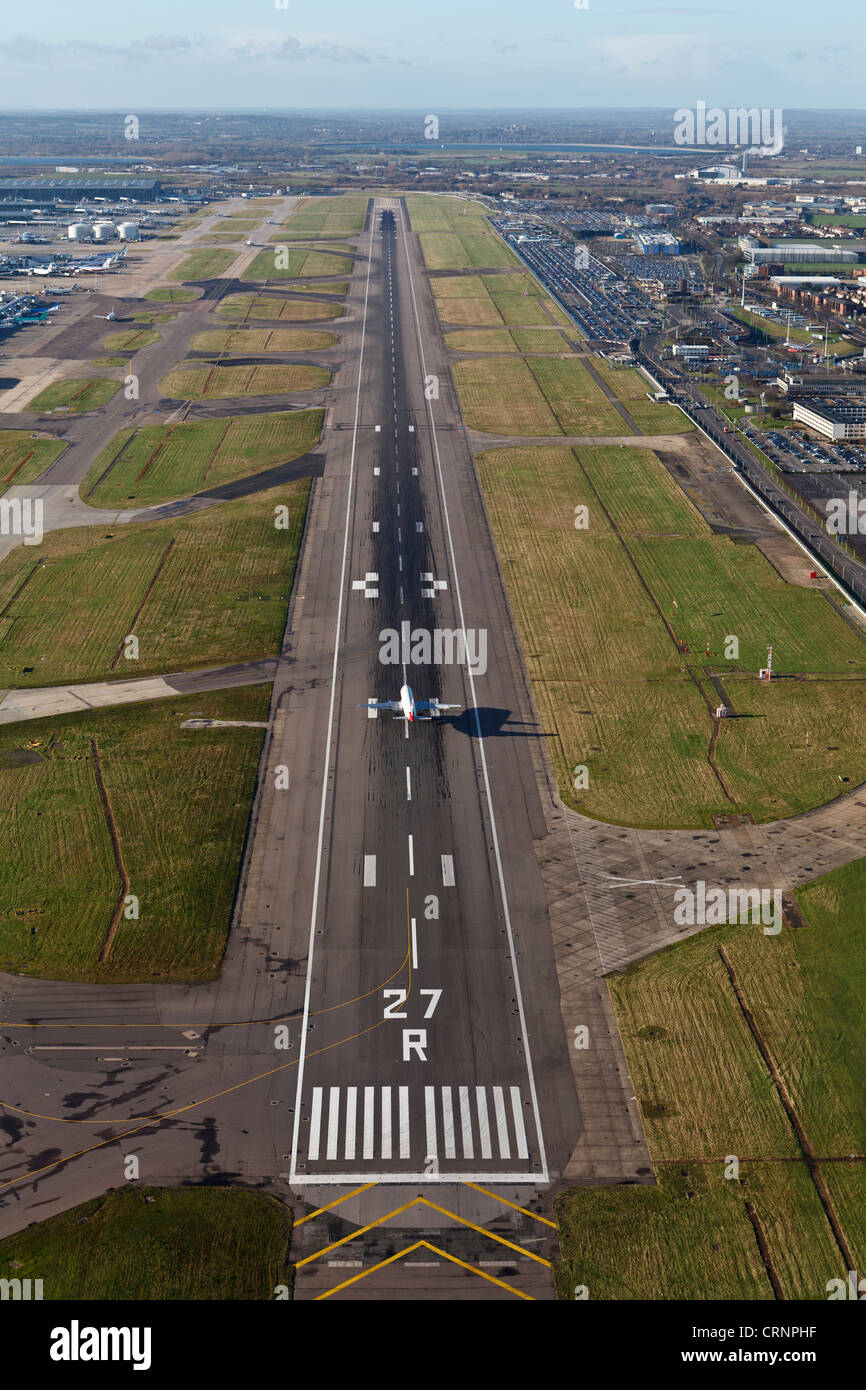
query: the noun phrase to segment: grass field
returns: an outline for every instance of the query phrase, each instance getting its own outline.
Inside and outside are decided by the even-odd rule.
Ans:
[[[663,403],[656,403],[647,398],[648,384],[638,371],[632,368],[614,368],[597,357],[593,362],[595,369],[624,405],[640,429],[647,434],[665,434],[688,433],[694,428],[690,421],[674,406]]]
[[[264,731],[252,728],[181,730],[179,725],[195,709],[206,717],[266,721],[271,687],[262,685],[37,721],[0,728],[0,786],[5,810],[0,837],[0,968],[47,978],[117,982],[137,980],[205,980],[217,976],[226,939]],[[96,775],[92,741],[96,738],[101,774],[114,819],[131,893],[140,899],[138,920],[121,917],[106,961],[99,962],[121,886]],[[39,761],[20,766],[4,765],[3,753],[38,739]]]
[[[720,1166],[710,1169],[685,1163],[660,1171],[657,1187],[616,1187],[602,1190],[578,1189],[561,1196],[556,1205],[563,1259],[556,1271],[557,1292],[561,1300],[573,1300],[576,1287],[588,1287],[590,1300],[774,1300],[774,1291],[760,1254],[745,1203],[752,1203],[760,1221],[785,1299],[824,1300],[828,1279],[847,1276],[805,1164],[769,1165],[742,1163],[740,1182],[724,1180]]]
[[[177,268],[170,273],[170,278],[177,281],[202,280],[220,276],[232,263],[236,258],[236,252],[222,249],[202,249],[191,252]]]
[[[315,409],[150,426],[121,431],[93,463],[81,486],[81,496],[95,507],[116,508],[151,505],[236,480],[298,458],[316,446],[321,429],[324,412]]]
[[[353,235],[363,231],[369,199],[365,196],[348,194],[338,197],[305,197],[283,225],[287,231],[312,235]]]
[[[452,350],[465,352],[518,354],[523,353],[558,354],[571,352],[573,346],[557,327],[516,329],[510,332],[503,330],[471,330],[464,332],[451,332],[445,336],[446,345]]]
[[[585,435],[620,435],[626,431],[625,423],[578,359],[536,358],[515,361],[493,358],[463,360],[454,364],[453,373],[467,426],[490,433],[549,436],[563,433]]]
[[[327,385],[331,379],[331,373],[323,367],[292,364],[192,367],[185,363],[182,370],[176,368],[159,381],[159,390],[167,397],[197,400],[251,395],[280,394],[311,390]]]
[[[20,1264],[8,1277],[42,1278],[44,1300],[103,1301],[273,1300],[277,1285],[291,1284],[287,1263],[292,1221],[290,1209],[264,1195],[246,1190],[211,1187],[150,1188],[128,1185],[33,1225],[0,1242],[0,1267],[5,1278],[11,1261]]]
[[[477,462],[549,750],[563,799],[588,814],[619,823],[669,827],[712,824],[712,813],[751,812],[759,821],[798,813],[866,780],[866,645],[818,593],[786,584],[756,549],[713,534],[651,452],[615,447],[512,448],[485,452]],[[707,760],[716,695],[703,670],[706,664],[721,676],[737,716],[722,722],[715,757],[732,799],[727,799]],[[772,633],[779,672],[788,677],[769,684],[755,680]],[[589,788],[577,795],[571,783],[576,764],[589,767]],[[589,529],[575,530],[574,508],[589,507]],[[729,634],[740,642],[737,662],[723,655]],[[677,651],[672,635],[690,648]]]
[[[115,395],[120,386],[119,382],[103,379],[86,379],[70,378],[52,383],[42,391],[28,403],[27,410],[46,412],[61,409],[74,412],[84,412],[101,408]]]
[[[568,323],[532,277],[522,273],[483,276],[470,274],[450,277],[433,277],[430,282],[440,319],[444,322],[473,327],[499,327],[503,326],[546,327]]]
[[[160,340],[160,335],[155,329],[145,328],[126,330],[110,334],[101,340],[103,347],[110,351],[136,351]]]
[[[343,305],[323,300],[318,301],[287,298],[264,294],[258,295],[237,294],[228,296],[217,304],[215,315],[221,318],[230,318],[245,322],[252,320],[272,320],[286,322],[297,322],[330,319],[342,316],[346,311]]]
[[[205,331],[194,336],[190,341],[189,347],[194,350],[235,354],[249,354],[267,352],[282,353],[323,350],[339,343],[338,334],[298,329],[222,329]]]
[[[305,247],[288,246],[281,252],[279,247],[262,250],[240,276],[242,281],[258,281],[288,279],[304,276],[336,276],[349,274],[353,265],[349,256],[334,255]]]
[[[763,1042],[777,1067],[809,1144],[822,1160],[866,1154],[866,1004],[866,944],[862,930],[862,906],[866,892],[866,858],[811,882],[796,893],[807,924],[768,939],[757,927],[713,927],[610,978],[610,988],[658,1179],[658,1188],[568,1192],[557,1204],[565,1259],[557,1280],[561,1298],[572,1298],[574,1283],[590,1283],[592,1298],[770,1297],[743,1202],[755,1204],[786,1298],[826,1298],[826,1280],[846,1274],[804,1164],[779,1161],[801,1156],[798,1143],[741,1009],[718,950],[724,947]],[[866,1163],[822,1163],[821,1172],[859,1268],[866,1256]],[[743,1184],[722,1177],[726,1154],[741,1155]]]
[[[519,264],[518,259],[506,244],[484,223],[473,225],[473,231],[422,232],[419,238],[425,264],[429,270],[457,269],[513,265]]]
[[[122,527],[111,538],[99,528],[81,527],[47,533],[37,551],[19,545],[0,564],[0,688],[37,686],[107,679],[129,679],[150,674],[259,658],[278,650],[310,486],[308,480],[298,480],[236,502],[224,503],[169,522],[149,521]],[[124,638],[132,631],[139,640],[138,659],[127,659],[121,650]],[[274,525],[276,504],[289,506],[289,528],[279,531]]]
[[[8,487],[27,484],[40,476],[59,456],[66,446],[65,441],[54,439],[46,436],[34,437],[30,431],[16,430],[1,430],[0,435],[0,494]]]
[[[160,286],[147,292],[142,298],[150,301],[176,303],[182,303],[196,300],[202,296],[203,291],[200,287],[190,286]]]
[[[419,233],[459,231],[476,227],[483,228],[487,226],[488,210],[480,204],[453,196],[428,194],[410,195],[406,200],[412,230]]]

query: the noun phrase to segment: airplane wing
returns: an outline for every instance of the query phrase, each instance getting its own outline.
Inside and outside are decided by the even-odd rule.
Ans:
[[[373,700],[369,700],[358,706],[359,708],[395,711],[401,711],[401,704],[397,701],[391,701],[377,702]]]
[[[447,710],[459,709],[463,706],[456,704],[443,703],[436,699],[427,701],[421,700],[415,700],[415,708],[417,713],[422,714],[429,711],[429,717],[433,717]]]

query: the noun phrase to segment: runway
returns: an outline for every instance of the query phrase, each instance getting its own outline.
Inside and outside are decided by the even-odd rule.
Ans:
[[[428,291],[410,252],[402,208],[373,213],[358,376],[345,471],[331,503],[331,520],[342,514],[328,568],[317,585],[317,622],[333,613],[331,688],[325,741],[294,737],[289,841],[297,831],[305,853],[281,880],[291,895],[291,954],[307,962],[288,1181],[302,1188],[360,1182],[545,1182],[562,1168],[581,1131],[561,1022],[544,894],[531,846],[541,819],[519,715],[498,578],[459,416],[437,349],[440,337]],[[372,699],[394,699],[405,677],[421,699],[436,697],[463,707],[458,715],[411,725],[358,707]],[[460,650],[454,634],[465,634],[476,663],[446,659]],[[287,722],[295,735],[304,707],[297,701]]]

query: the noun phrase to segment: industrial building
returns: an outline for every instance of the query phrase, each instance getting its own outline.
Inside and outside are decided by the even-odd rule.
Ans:
[[[680,357],[690,360],[696,360],[709,357],[710,348],[708,344],[702,344],[674,343],[672,351],[674,357]]]
[[[676,255],[680,253],[680,242],[674,234],[663,231],[639,231],[634,234],[633,239],[636,252],[641,255]]]
[[[125,198],[147,201],[157,200],[162,193],[160,180],[154,179],[137,179],[109,178],[50,178],[42,179],[0,178],[0,203],[8,201],[46,203],[77,201],[84,197]]]
[[[790,241],[766,247],[744,247],[744,256],[753,264],[781,264],[814,263],[855,264],[859,263],[859,252],[852,250],[844,250],[812,242],[798,243]]]
[[[861,396],[855,400],[826,397],[794,402],[793,418],[795,422],[801,422],[825,437],[834,440],[866,439],[866,396]]]

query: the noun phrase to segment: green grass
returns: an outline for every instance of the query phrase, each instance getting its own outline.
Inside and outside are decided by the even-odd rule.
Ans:
[[[600,359],[593,359],[593,367],[622,402],[641,431],[647,434],[673,434],[690,432],[694,428],[691,422],[674,406],[663,403],[656,403],[648,399],[649,386],[638,370],[631,368],[614,368]]]
[[[74,412],[84,412],[101,408],[115,395],[121,383],[103,379],[86,379],[70,378],[50,384],[28,403],[27,410],[45,412],[62,409]]]
[[[446,345],[452,350],[465,352],[518,354],[522,353],[555,354],[569,353],[572,346],[557,327],[515,329],[511,332],[500,330],[471,330],[464,332],[452,332],[446,335]]]
[[[408,195],[406,200],[412,230],[419,233],[459,231],[475,227],[486,228],[488,211],[482,205],[452,196],[431,194]]]
[[[823,1160],[866,1154],[866,942],[862,929],[866,860],[861,858],[796,891],[807,924],[768,939],[757,926],[712,927],[610,978],[610,988],[659,1183],[656,1188],[591,1190],[569,1192],[556,1204],[565,1259],[556,1276],[560,1297],[572,1298],[574,1283],[590,1283],[592,1298],[769,1298],[743,1202],[754,1203],[787,1298],[825,1299],[827,1279],[846,1274],[803,1163],[778,1162],[799,1154],[797,1143],[718,952],[723,945],[760,1034],[781,1075],[809,1144]],[[859,1268],[866,1257],[865,1163],[824,1162],[820,1168]],[[740,1155],[742,1184],[722,1177],[726,1154]]]
[[[721,1164],[710,1169],[684,1164],[659,1172],[658,1186],[573,1190],[556,1201],[563,1260],[554,1273],[558,1295],[561,1300],[574,1300],[576,1286],[588,1287],[590,1300],[728,1300],[773,1301],[774,1295],[745,1205],[750,1201],[758,1216],[786,1299],[825,1300],[827,1279],[847,1276],[804,1163],[766,1166],[742,1163],[740,1181],[724,1180]]]
[[[103,347],[110,351],[124,350],[135,351],[159,341],[161,336],[155,329],[147,328],[142,328],[134,330],[126,330],[110,334],[102,340]]]
[[[255,354],[265,352],[283,353],[324,350],[339,343],[339,334],[299,329],[220,329],[205,331],[194,336],[188,346],[193,350],[234,354]]]
[[[423,232],[419,237],[425,264],[429,270],[456,269],[469,269],[482,266],[505,266],[519,263],[518,259],[506,244],[489,228],[482,224],[473,232]]]
[[[184,362],[181,369],[173,370],[160,381],[159,388],[163,395],[175,398],[195,400],[268,394],[284,394],[321,388],[329,383],[331,375],[327,369],[315,366],[291,364],[198,367]]]
[[[467,275],[432,278],[430,282],[440,319],[444,322],[471,327],[509,327],[549,328],[555,325],[570,326],[567,319],[531,276],[517,271],[513,274]]]
[[[180,281],[203,280],[222,275],[236,258],[236,252],[220,249],[202,249],[191,252],[177,268],[170,273],[170,279]]]
[[[352,260],[346,256],[337,256],[304,247],[288,247],[282,254],[279,247],[260,251],[240,277],[242,281],[257,281],[287,279],[302,276],[315,276],[344,275],[351,271]]]
[[[292,1222],[290,1209],[270,1198],[252,1191],[205,1186],[151,1188],[128,1185],[32,1225],[0,1242],[0,1277],[42,1278],[45,1301],[122,1301],[273,1300],[276,1286],[291,1284],[287,1261]],[[8,1268],[14,1260],[21,1268]]]
[[[552,763],[563,799],[587,814],[618,823],[671,827],[712,824],[713,813],[750,812],[760,821],[798,813],[866,780],[866,645],[817,592],[786,584],[756,548],[714,535],[653,454],[644,449],[578,447],[492,449],[477,461]],[[706,758],[713,726],[706,702],[718,703],[703,669],[707,661],[721,675],[738,717],[722,722],[715,756],[733,800],[727,800]],[[775,644],[777,672],[787,677],[769,684],[756,681],[770,634]],[[572,785],[573,767],[589,767],[589,788],[576,794]],[[574,530],[576,506],[589,507],[589,530]],[[724,647],[729,634],[739,641],[739,659],[727,661]],[[678,652],[661,616],[689,650]]]
[[[92,526],[48,532],[37,550],[18,546],[0,564],[0,688],[27,687],[106,679],[121,679],[271,655],[278,649],[309,492],[309,480],[296,480],[237,502],[223,503],[168,522],[151,521],[120,527],[112,536]],[[138,660],[127,660],[121,651],[124,638],[133,630],[139,641]],[[278,530],[274,524],[277,504],[289,506],[290,529]]]
[[[42,436],[34,438],[30,431],[16,430],[1,430],[0,435],[0,494],[8,487],[28,484],[41,475],[59,456],[66,446],[65,441]]]
[[[182,730],[179,725],[195,710],[210,718],[266,721],[271,687],[258,686],[180,697],[123,708],[32,721],[0,728],[0,779],[4,808],[0,862],[0,968],[43,978],[89,981],[206,980],[218,975],[231,913],[264,730],[252,728]],[[95,770],[92,742],[94,738],[132,895],[139,899],[139,919],[121,917],[107,959],[100,961],[121,886]],[[2,753],[38,741],[39,762],[3,767]]]
[[[182,303],[196,300],[202,296],[203,291],[200,287],[190,286],[160,286],[149,291],[142,297],[150,301],[176,303]]]
[[[297,234],[314,235],[357,235],[364,227],[369,200],[366,196],[346,194],[339,197],[308,197],[303,199],[284,224],[286,230]]]
[[[533,358],[513,361],[495,358],[469,359],[454,364],[453,373],[467,426],[492,434],[553,436],[557,434],[600,435],[618,436],[627,431],[626,424],[577,357],[561,358]]]
[[[809,215],[809,220],[812,225],[821,226],[843,226],[856,229],[866,229],[866,216],[854,214],[826,214],[814,213]]]
[[[255,295],[235,294],[222,299],[216,307],[215,314],[218,318],[236,319],[243,323],[253,320],[296,322],[340,318],[346,311],[342,305],[323,300],[304,300],[264,294]]]
[[[179,316],[174,313],[151,311],[142,311],[133,314],[130,316],[133,322],[140,324],[156,324],[170,321],[175,319]]]
[[[82,497],[96,507],[119,508],[152,505],[233,481],[298,458],[316,446],[321,429],[324,412],[314,409],[158,425],[121,431],[93,463],[80,487]]]

